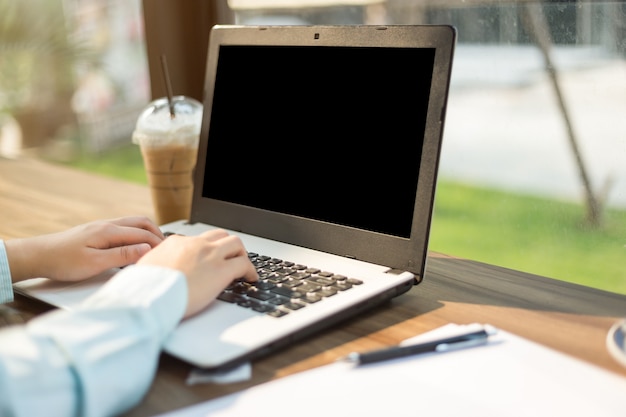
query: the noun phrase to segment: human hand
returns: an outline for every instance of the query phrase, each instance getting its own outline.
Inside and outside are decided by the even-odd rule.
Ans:
[[[152,250],[139,260],[136,264],[145,264],[161,266],[178,270],[186,275],[188,287],[188,300],[185,317],[191,316],[201,311],[212,301],[235,279],[243,278],[250,282],[258,280],[258,275],[248,256],[243,244],[239,238],[229,234],[223,230],[219,229],[209,231],[196,236],[187,236],[173,235],[164,240],[159,246]]]
[[[60,281],[79,281],[98,274],[110,268],[121,267],[137,262],[142,256],[160,243],[165,238],[159,228],[149,218],[138,216],[133,216],[107,220],[96,221],[77,226],[62,232],[26,238],[5,241],[10,270],[13,282],[36,277],[46,277]]]

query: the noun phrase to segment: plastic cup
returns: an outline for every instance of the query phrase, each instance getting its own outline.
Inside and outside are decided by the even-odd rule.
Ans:
[[[150,103],[139,116],[131,141],[140,147],[149,185],[157,223],[161,225],[175,221],[189,219],[193,193],[193,173],[196,163],[203,107],[201,103],[192,98],[183,96],[174,96],[170,104],[168,98],[160,98]]]

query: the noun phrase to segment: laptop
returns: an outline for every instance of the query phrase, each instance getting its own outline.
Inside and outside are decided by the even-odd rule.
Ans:
[[[182,321],[164,346],[164,351],[193,365],[208,369],[224,369],[258,358],[409,291],[423,280],[456,33],[454,27],[441,25],[403,26],[251,26],[219,25],[212,28],[207,60],[203,115],[190,218],[160,226],[165,233],[195,235],[213,228],[224,228],[241,238],[268,288],[235,284],[199,315]],[[111,276],[109,272],[83,283],[53,283],[43,278],[16,283],[16,291],[64,308],[72,308]]]

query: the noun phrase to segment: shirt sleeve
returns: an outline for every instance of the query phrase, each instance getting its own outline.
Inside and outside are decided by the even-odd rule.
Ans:
[[[12,285],[12,281],[9,266],[8,259],[5,246],[4,241],[0,240],[0,304],[10,302],[14,300]]]
[[[94,417],[117,415],[136,405],[146,393],[152,382],[163,343],[184,315],[187,299],[187,285],[184,275],[177,271],[154,266],[136,265],[127,267],[117,274],[101,289],[73,311],[55,310],[34,319],[22,326],[14,326],[0,331],[0,415],[17,416],[79,416]]]

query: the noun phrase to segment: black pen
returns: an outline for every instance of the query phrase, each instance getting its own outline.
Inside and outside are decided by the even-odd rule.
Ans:
[[[400,358],[424,353],[439,352],[444,352],[469,347],[481,345],[487,343],[489,336],[496,334],[496,329],[490,326],[485,326],[480,330],[444,338],[418,344],[385,348],[362,353],[353,352],[346,356],[343,360],[361,365],[371,363]]]

